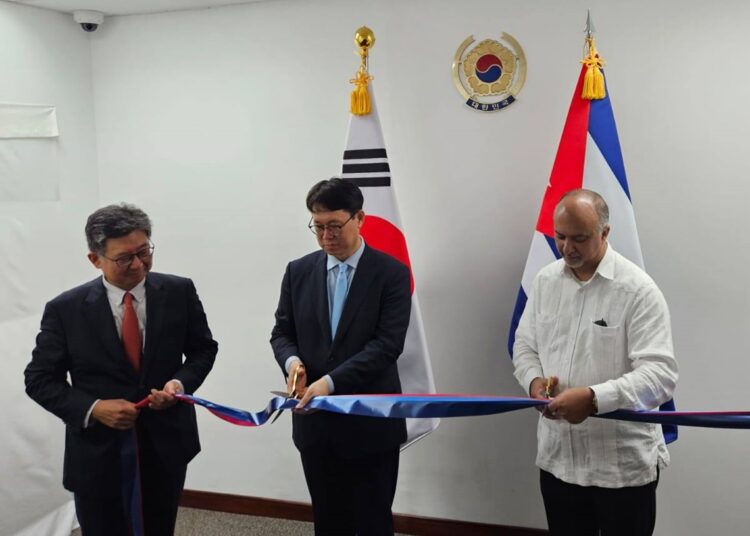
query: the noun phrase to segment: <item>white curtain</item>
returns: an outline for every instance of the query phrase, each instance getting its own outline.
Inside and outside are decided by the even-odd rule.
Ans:
[[[59,200],[59,168],[57,146],[58,129],[55,106],[0,104],[0,202],[21,202],[54,201]]]
[[[23,370],[29,361],[41,313],[31,304],[30,293],[37,267],[27,265],[30,259],[46,259],[52,267],[59,263],[59,256],[53,249],[41,255],[30,255],[30,227],[2,210],[3,204],[54,201],[59,198],[57,148],[58,129],[55,108],[50,106],[0,104],[0,275],[0,346],[5,374],[0,375],[0,428],[5,432],[0,450],[0,535],[31,536],[68,536],[77,524],[71,494],[62,488],[62,460],[64,445],[64,426],[61,421],[38,406],[24,394]]]

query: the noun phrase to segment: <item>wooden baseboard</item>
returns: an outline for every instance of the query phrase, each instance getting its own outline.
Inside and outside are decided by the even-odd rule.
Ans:
[[[297,502],[192,490],[184,490],[180,506],[223,512],[312,522],[313,517],[310,503]],[[395,531],[402,533],[418,536],[540,536],[548,534],[546,530],[478,523],[400,514],[394,514]]]
[[[247,496],[191,490],[185,489],[182,494],[180,505],[185,507],[230,513],[303,521],[313,522],[312,509],[310,503],[305,503]]]

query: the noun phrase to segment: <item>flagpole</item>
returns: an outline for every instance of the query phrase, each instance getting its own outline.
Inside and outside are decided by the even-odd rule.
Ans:
[[[352,96],[352,104],[362,104],[365,99],[357,92],[365,92],[369,110],[365,111],[352,106],[342,163],[341,178],[356,183],[361,190],[364,200],[363,209],[366,216],[360,232],[367,246],[389,255],[409,268],[411,277],[411,305],[410,320],[401,352],[396,364],[403,393],[436,393],[431,364],[407,243],[393,186],[390,165],[378,114],[376,98],[370,82],[373,78],[368,71],[369,53],[375,42],[375,36],[372,30],[364,26],[355,31],[355,44],[359,49],[360,65],[356,78],[351,81],[356,86]],[[438,426],[439,418],[429,419],[407,419],[407,439],[402,445],[402,449],[424,437]]]

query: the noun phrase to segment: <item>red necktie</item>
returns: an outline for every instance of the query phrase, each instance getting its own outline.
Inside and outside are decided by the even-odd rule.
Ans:
[[[138,320],[133,304],[133,294],[126,292],[123,299],[124,309],[121,330],[121,336],[124,349],[126,356],[134,368],[136,372],[139,372],[140,367],[142,343]]]

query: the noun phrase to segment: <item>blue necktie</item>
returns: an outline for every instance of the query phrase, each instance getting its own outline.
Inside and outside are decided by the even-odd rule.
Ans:
[[[331,310],[331,321],[332,339],[335,338],[336,331],[342,314],[347,293],[348,282],[347,273],[348,265],[344,263],[340,263],[334,289],[333,302]]]

